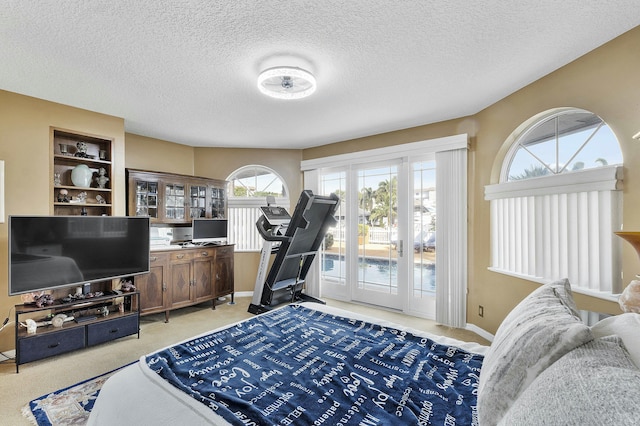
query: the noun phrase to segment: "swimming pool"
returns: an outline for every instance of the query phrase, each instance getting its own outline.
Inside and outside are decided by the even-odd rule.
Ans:
[[[396,287],[397,275],[397,262],[393,260],[390,263],[387,259],[383,259],[372,257],[359,257],[358,278],[360,282],[364,282],[368,284]],[[413,283],[414,291],[429,292],[435,292],[435,264],[431,263],[427,264],[414,263],[413,273]],[[345,275],[346,263],[343,256],[336,254],[324,254],[322,257],[322,276],[339,279],[340,277]]]

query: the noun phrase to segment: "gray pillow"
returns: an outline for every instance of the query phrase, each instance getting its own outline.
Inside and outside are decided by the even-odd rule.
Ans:
[[[484,359],[480,375],[478,399],[478,412],[480,424],[489,426],[497,424],[517,398],[535,379],[542,372],[554,362],[573,349],[593,339],[591,331],[578,317],[569,282],[565,279],[541,286],[529,295],[510,312],[497,330],[495,337]]]
[[[544,371],[522,394],[503,418],[500,424],[505,426],[522,425],[637,425],[640,418],[640,405],[637,400],[640,393],[640,372],[631,361],[618,336],[611,336],[591,341],[567,354]]]

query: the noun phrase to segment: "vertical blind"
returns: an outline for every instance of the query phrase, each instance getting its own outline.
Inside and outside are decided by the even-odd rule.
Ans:
[[[259,250],[262,245],[262,240],[256,228],[255,224],[262,213],[259,207],[233,207],[230,205],[228,209],[229,233],[228,240],[231,244],[235,244],[236,251],[254,251]]]
[[[438,246],[436,253],[437,272],[436,277],[436,321],[441,324],[462,328],[466,326],[467,259],[467,148],[455,150],[436,152],[436,192],[438,196],[438,222],[436,230],[436,239]]]
[[[542,282],[566,277],[575,288],[596,292],[617,293],[621,290],[620,244],[613,232],[621,228],[621,192],[618,188],[623,168],[615,166],[562,175],[492,185],[485,187],[485,198],[490,201],[491,227],[491,269]]]

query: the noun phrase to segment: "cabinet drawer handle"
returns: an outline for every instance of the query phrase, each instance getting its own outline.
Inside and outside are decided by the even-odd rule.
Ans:
[[[116,333],[120,330],[116,328],[117,329],[114,329],[110,330],[110,333]]]
[[[60,344],[58,341],[57,343],[48,345],[48,348],[51,349],[58,347]]]
[[[175,256],[179,259],[185,258],[184,257],[184,255],[182,254],[180,254]]]
[[[150,261],[153,262],[157,260],[157,257],[153,256],[154,257],[150,257]]]
[[[200,254],[204,257],[207,257],[208,256],[208,252],[204,251]]]

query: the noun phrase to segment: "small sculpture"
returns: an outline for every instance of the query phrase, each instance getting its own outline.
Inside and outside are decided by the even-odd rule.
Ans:
[[[20,324],[27,328],[27,334],[36,334],[37,324],[33,319],[27,319],[25,322]]]
[[[37,307],[41,308],[45,306],[52,305],[54,302],[53,297],[49,294],[40,294],[42,295],[38,295],[34,296],[34,301]]]
[[[83,191],[77,194],[77,198],[79,203],[85,203],[87,198],[87,193]]]
[[[627,312],[640,313],[640,281],[636,280],[632,280],[628,286],[624,290],[620,296],[618,301],[621,308],[623,312]]]
[[[68,194],[68,190],[66,189],[61,189],[58,193],[57,201],[60,202],[70,202],[71,198]]]
[[[106,185],[109,180],[109,179],[106,175],[106,169],[101,167],[99,170],[99,175],[96,179],[99,188],[103,189],[106,188]]]
[[[96,196],[96,200],[98,204],[106,204],[106,200],[99,194],[97,195]]]
[[[56,328],[61,328],[64,324],[65,320],[68,316],[65,314],[56,314],[51,320],[51,325]]]
[[[136,288],[132,281],[123,279],[120,283],[121,285],[121,291],[126,292],[131,292],[136,290]]]
[[[87,152],[88,147],[86,143],[84,142],[77,142],[76,146],[77,150],[75,154],[76,157],[86,158],[88,157]]]

